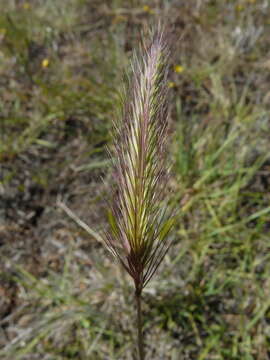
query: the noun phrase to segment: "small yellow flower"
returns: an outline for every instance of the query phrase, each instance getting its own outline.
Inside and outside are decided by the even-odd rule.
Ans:
[[[23,8],[26,10],[30,9],[31,6],[29,2],[24,2],[23,4]]]
[[[244,5],[240,4],[237,4],[236,6],[236,10],[239,12],[243,11],[244,9]]]
[[[180,74],[181,73],[184,71],[184,67],[180,65],[176,65],[175,64],[174,69],[175,72]]]
[[[168,81],[168,86],[169,88],[173,88],[177,86],[176,85],[175,82],[170,81],[169,83]]]
[[[49,65],[49,59],[45,58],[44,60],[43,58],[41,65],[43,68],[47,68]]]
[[[148,5],[144,5],[143,7],[143,11],[148,13],[151,14],[153,13],[153,11]]]

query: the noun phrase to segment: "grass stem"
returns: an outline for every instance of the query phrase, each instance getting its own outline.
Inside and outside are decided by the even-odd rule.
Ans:
[[[141,302],[141,293],[136,293],[135,296],[136,300],[137,312],[137,332],[138,330],[137,337],[138,355],[138,359],[140,360],[144,360],[144,354],[143,341],[142,322]]]

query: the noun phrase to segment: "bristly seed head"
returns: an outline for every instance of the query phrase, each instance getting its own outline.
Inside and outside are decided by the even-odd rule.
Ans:
[[[125,269],[134,280],[136,291],[139,294],[154,274],[169,248],[168,235],[173,223],[173,217],[168,214],[168,207],[164,203],[167,191],[166,184],[168,177],[168,170],[166,166],[164,155],[164,146],[167,134],[167,105],[166,101],[167,85],[167,64],[168,52],[163,31],[159,29],[152,37],[152,42],[148,48],[144,42],[139,54],[134,54],[132,64],[132,76],[129,77],[122,110],[121,119],[114,122],[114,144],[112,155],[114,164],[115,184],[115,196],[111,205],[110,220],[111,230],[106,235],[106,242],[110,250],[119,260]]]

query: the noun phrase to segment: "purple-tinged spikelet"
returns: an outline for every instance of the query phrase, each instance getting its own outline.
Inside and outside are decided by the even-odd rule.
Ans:
[[[168,175],[164,154],[164,146],[167,134],[167,106],[166,102],[167,86],[167,70],[166,63],[168,54],[163,32],[159,30],[153,36],[152,42],[149,47],[144,43],[139,54],[134,54],[132,65],[132,74],[129,78],[122,110],[121,118],[114,122],[114,145],[112,155],[114,164],[115,182],[115,196],[112,203],[110,220],[111,230],[106,235],[106,242],[112,252],[119,260],[126,270],[134,280],[136,291],[139,295],[144,287],[152,277],[165,255],[169,246],[167,235],[173,224],[173,218],[168,216],[167,207],[164,203],[166,196],[166,183]]]

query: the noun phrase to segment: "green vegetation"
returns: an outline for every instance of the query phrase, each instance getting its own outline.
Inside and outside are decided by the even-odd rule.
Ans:
[[[170,159],[173,165],[173,175],[167,187],[173,194],[177,209],[177,225],[171,235],[173,244],[157,274],[145,289],[143,307],[146,359],[161,360],[266,360],[270,355],[270,244],[269,239],[270,221],[269,68],[269,2],[264,0],[182,1],[65,0],[28,1],[0,0],[1,9],[0,18],[0,359],[97,360],[132,359],[136,351],[136,335],[133,330],[134,308],[132,284],[128,276],[111,260],[96,236],[91,237],[56,205],[60,199],[98,234],[107,227],[105,189],[112,180],[112,173],[106,150],[111,141],[110,131],[124,71],[128,66],[132,49],[137,47],[141,29],[156,22],[158,16],[167,17],[174,26],[172,34],[172,53],[168,85],[170,89]]]

